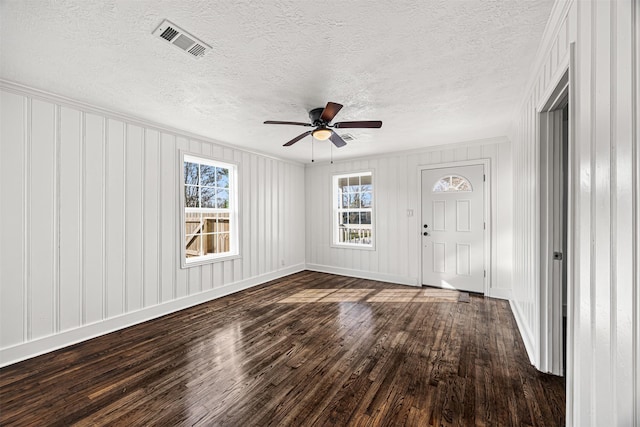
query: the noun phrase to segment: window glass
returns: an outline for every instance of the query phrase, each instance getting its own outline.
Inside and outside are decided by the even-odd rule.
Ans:
[[[238,254],[237,208],[234,185],[236,166],[203,158],[185,155],[183,172],[184,204],[183,210],[184,248],[183,266],[191,263],[217,259]]]
[[[357,174],[339,175],[333,177],[334,205],[333,244],[342,246],[365,247],[373,247],[373,184],[371,171]]]
[[[442,192],[469,192],[473,191],[470,183],[465,177],[455,175],[451,175],[440,178],[434,185],[432,191],[437,193]]]

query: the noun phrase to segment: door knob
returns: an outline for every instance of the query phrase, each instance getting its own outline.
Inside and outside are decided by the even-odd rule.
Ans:
[[[424,233],[423,231],[423,235],[425,236],[428,236],[429,234],[429,233],[425,231]]]
[[[426,224],[423,225],[424,228],[428,228],[428,225]]]

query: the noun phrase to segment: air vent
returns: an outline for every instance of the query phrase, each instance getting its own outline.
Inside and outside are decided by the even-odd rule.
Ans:
[[[355,138],[352,134],[346,133],[340,135],[345,142],[347,142],[355,140]]]
[[[164,40],[165,40],[189,55],[190,56],[198,59],[205,55],[211,48],[211,47],[169,21],[165,19],[152,34]]]

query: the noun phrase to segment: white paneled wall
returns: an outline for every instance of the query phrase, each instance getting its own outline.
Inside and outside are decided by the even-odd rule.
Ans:
[[[419,166],[478,159],[490,159],[491,205],[491,228],[492,232],[490,296],[505,298],[510,296],[511,278],[512,222],[511,147],[505,138],[494,141],[477,142],[452,148],[435,147],[419,151],[353,161],[306,165],[306,202],[307,206],[306,243],[307,268],[414,285],[419,283],[421,263],[419,248],[422,230],[419,216],[420,197]],[[337,173],[357,172],[364,170],[374,170],[375,250],[356,249],[331,247],[331,176]],[[407,210],[413,210],[413,216],[407,216]]]
[[[614,1],[574,1],[557,3],[546,31],[536,71],[513,136],[515,197],[515,246],[513,304],[522,332],[537,352],[540,341],[537,313],[540,309],[537,296],[535,213],[537,209],[535,199],[538,177],[536,154],[538,149],[537,131],[538,119],[536,108],[555,83],[553,77],[562,73],[573,42],[576,62],[572,71],[570,116],[573,151],[570,155],[574,169],[570,179],[574,191],[570,257],[573,266],[569,288],[569,323],[573,325],[567,361],[568,426],[640,426],[640,285],[638,277],[640,231],[639,227],[640,173],[638,119],[639,112],[640,6],[636,0]]]
[[[4,364],[172,311],[281,276],[304,268],[304,166],[239,150],[38,92],[4,83],[0,95],[0,363]],[[180,175],[179,150],[238,163],[241,206],[241,258],[182,269],[180,265],[179,180]]]

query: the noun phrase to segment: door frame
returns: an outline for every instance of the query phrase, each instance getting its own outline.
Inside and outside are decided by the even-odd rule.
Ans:
[[[422,182],[422,172],[426,170],[438,169],[456,167],[482,165],[484,169],[485,182],[483,182],[484,186],[484,213],[486,226],[484,230],[484,270],[486,274],[483,281],[484,296],[489,296],[489,290],[492,276],[491,265],[491,250],[492,246],[491,235],[491,181],[491,162],[489,158],[478,159],[423,165],[418,165],[417,170],[418,193],[417,198],[417,212],[418,226],[416,231],[419,235],[418,242],[419,268],[419,281],[418,286],[422,286],[423,282],[423,251],[422,228],[422,197],[423,193]]]
[[[573,288],[574,268],[574,229],[576,168],[575,149],[575,102],[574,91],[572,87],[575,58],[574,44],[572,43],[568,54],[561,63],[536,109],[535,170],[536,174],[535,217],[535,265],[534,269],[536,288],[535,336],[536,346],[534,364],[539,371],[565,376],[567,387],[567,412],[573,399],[569,394],[570,385],[573,381],[572,372],[574,318],[573,314],[575,289]],[[551,273],[548,262],[544,262],[542,249],[548,249],[548,242],[552,237],[547,221],[550,216],[548,187],[543,187],[545,182],[542,174],[552,166],[542,154],[542,150],[547,150],[549,146],[560,142],[557,133],[545,131],[544,126],[551,119],[550,114],[569,103],[569,115],[565,178],[566,182],[566,222],[565,227],[566,251],[563,255],[564,267],[566,271],[567,289],[566,364],[562,364],[562,322],[563,318],[562,293],[552,287],[549,280]]]

